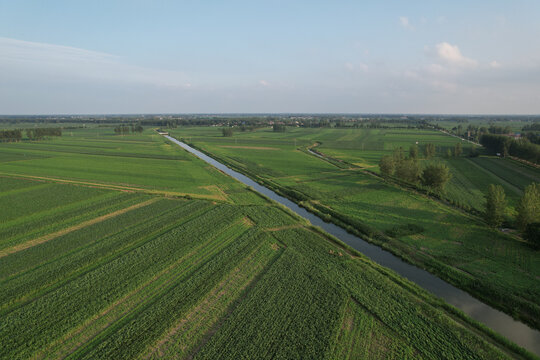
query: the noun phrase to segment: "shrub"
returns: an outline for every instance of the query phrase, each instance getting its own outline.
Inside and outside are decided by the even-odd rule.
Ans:
[[[421,226],[416,224],[408,223],[410,224],[402,225],[397,225],[390,229],[385,231],[387,235],[395,238],[399,237],[412,235],[424,232],[425,229]]]

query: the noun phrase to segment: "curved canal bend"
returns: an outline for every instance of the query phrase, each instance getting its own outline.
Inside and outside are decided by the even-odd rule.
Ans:
[[[375,262],[383,266],[391,269],[459,309],[475,320],[480,322],[522,347],[535,354],[540,356],[540,331],[533,329],[502,312],[478,300],[462,290],[455,287],[426,271],[405,262],[391,253],[356,236],[349,233],[342,228],[334,224],[325,222],[321,219],[295,203],[279,195],[240,173],[233,170],[201,152],[166,134],[165,137],[206,162],[262,194],[280,203],[309,221],[314,225],[318,226],[368,257]]]

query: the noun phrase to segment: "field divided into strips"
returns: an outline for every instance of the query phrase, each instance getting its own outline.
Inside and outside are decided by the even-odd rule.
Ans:
[[[359,139],[368,130],[296,129],[284,134],[265,129],[238,134],[238,140],[221,137],[217,128],[180,128],[173,131],[175,137],[191,140],[194,145],[209,152],[225,163],[257,179],[313,209],[324,218],[332,217],[351,229],[369,234],[373,241],[416,264],[428,269],[450,282],[468,291],[487,302],[540,328],[540,255],[523,242],[487,227],[480,219],[420,195],[412,193],[384,182],[359,168],[338,167],[325,160],[297,149],[291,142],[295,137],[304,144],[323,143],[319,147],[323,153],[328,153],[330,144],[335,143],[334,154],[340,153],[350,146],[347,142],[357,131]],[[455,174],[454,182],[449,185],[448,191],[476,206],[483,207],[483,192],[490,183],[500,182],[507,190],[511,206],[515,205],[521,191],[529,183],[538,179],[538,170],[529,168],[510,160],[481,157],[472,159],[464,158],[446,160]],[[419,225],[425,230],[421,233],[396,236],[387,240],[378,240],[377,235],[410,224]],[[274,151],[240,148],[241,144],[252,146],[278,148]],[[455,143],[455,139],[442,134],[430,134],[436,138],[444,137],[447,145]],[[392,132],[408,132],[407,141],[414,139],[414,130],[399,129]],[[493,174],[487,182],[482,172]],[[347,162],[356,163],[354,159],[345,158]],[[352,150],[362,155],[362,150]],[[236,142],[236,147],[228,146]],[[389,142],[385,147],[392,148]]]
[[[511,212],[517,204],[526,186],[534,182],[540,183],[540,171],[531,167],[510,159],[483,156],[475,158],[446,159],[444,160],[449,166],[453,176],[447,187],[447,193],[452,198],[463,204],[466,204],[482,212],[485,205],[485,196],[489,184],[499,184],[504,188]]]
[[[505,358],[507,349],[497,349],[481,336],[473,335],[461,324],[440,309],[436,300],[417,289],[413,291],[399,279],[384,275],[384,270],[323,237],[277,207],[266,205],[241,206],[198,200],[185,200],[140,196],[136,206],[124,204],[124,211],[63,234],[0,258],[0,315],[3,320],[0,325],[0,358],[18,359],[29,358],[136,358],[141,359],[164,358],[297,358],[304,357],[333,359],[338,351],[356,356],[363,353],[351,344],[370,343],[373,351],[396,357],[403,354],[430,357],[444,352],[458,357],[473,354],[479,358]],[[367,309],[364,318],[352,321],[355,326],[363,326],[361,321],[372,321],[371,332],[357,332],[348,335],[350,342],[336,340],[342,335],[342,325],[352,298]],[[437,339],[448,347],[440,349],[420,344],[410,353],[411,341],[401,341],[405,339],[424,338]],[[389,336],[386,342],[372,342],[373,333]],[[422,314],[429,314],[431,324],[427,326]],[[6,187],[17,188],[13,183]]]
[[[0,176],[31,179],[49,182],[77,184],[83,186],[169,196],[198,198],[226,202],[240,203],[257,201],[257,197],[245,196],[244,187],[230,178],[222,176],[219,182],[214,181],[219,171],[205,165],[201,160],[194,159],[179,147],[169,143],[150,129],[143,135],[114,136],[111,128],[103,129],[97,128],[77,131],[67,132],[61,138],[37,142],[5,143],[0,148]]]
[[[180,153],[186,171],[193,167],[213,182],[198,184],[207,187],[216,187],[228,197],[227,201],[182,198],[68,182],[10,176],[0,177],[0,210],[2,217],[0,231],[0,359],[132,359],[142,359],[337,358],[344,354],[352,358],[370,357],[374,353],[386,358],[461,358],[500,359],[518,356],[515,350],[493,339],[474,325],[446,311],[439,301],[413,285],[345,248],[279,207],[263,199],[193,157]],[[124,140],[106,139],[120,147],[141,142],[159,143],[148,135]],[[79,181],[92,182],[103,167],[92,168],[92,161]],[[159,186],[154,188],[183,192],[182,186],[171,184],[170,188]],[[91,128],[90,134],[78,133],[81,142],[97,133]],[[76,175],[69,162],[63,170]],[[41,143],[19,145],[41,147]],[[129,186],[139,185],[134,177]]]

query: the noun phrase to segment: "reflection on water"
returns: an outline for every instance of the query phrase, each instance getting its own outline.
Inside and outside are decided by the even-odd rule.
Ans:
[[[444,300],[462,311],[472,318],[480,322],[533,353],[540,355],[540,332],[524,324],[480,301],[465,292],[442,280],[428,272],[405,262],[389,252],[358,237],[331,223],[327,223],[315,215],[302,208],[295,203],[279,195],[242,174],[231,169],[199,151],[169,136],[164,137],[177,144],[213,166],[270,198],[286,206],[293,211],[308,220],[314,225],[318,226],[350,246],[364,254],[375,262],[394,271]]]

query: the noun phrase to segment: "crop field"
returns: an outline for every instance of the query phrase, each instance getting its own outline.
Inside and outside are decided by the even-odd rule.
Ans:
[[[91,140],[93,128],[66,138],[52,141],[0,145],[0,155],[18,153],[31,158],[0,162],[0,306],[0,359],[52,358],[86,359],[141,359],[354,358],[463,358],[498,359],[533,356],[505,343],[416,286],[372,262],[192,156],[149,134],[131,137]],[[135,171],[110,176],[121,161],[141,158],[156,183],[135,176]],[[144,162],[148,158],[121,155],[125,153],[152,156],[158,165]],[[188,185],[183,177],[199,179],[201,183]],[[102,154],[87,154],[98,146]],[[218,190],[224,197],[214,197]]]
[[[449,196],[460,203],[465,204],[480,211],[484,209],[485,203],[484,197],[487,192],[488,184],[499,184],[504,188],[508,203],[510,213],[514,209],[526,186],[533,182],[540,183],[540,171],[531,167],[522,164],[514,160],[494,157],[482,157],[473,158],[444,159],[450,169],[452,174],[452,178],[447,186],[447,192]]]
[[[114,136],[111,129],[94,128],[68,132],[63,138],[46,141],[10,143],[3,144],[0,148],[0,176],[15,177],[29,179],[37,179],[45,181],[70,183],[109,189],[143,192],[148,194],[157,193],[172,196],[188,196],[219,201],[242,202],[241,198],[246,196],[241,185],[227,177],[222,177],[218,184],[215,180],[215,175],[218,171],[205,165],[197,159],[190,159],[185,151],[168,143],[160,136],[148,129],[148,134],[124,136]],[[247,199],[257,202],[257,197],[247,195]]]
[[[449,147],[456,142],[455,138],[431,131],[414,134],[418,130],[398,129],[347,129],[294,129],[285,133],[276,133],[267,128],[252,132],[240,132],[231,138],[222,137],[218,128],[180,128],[172,131],[176,137],[183,138],[228,164],[288,196],[328,220],[332,220],[384,247],[412,262],[428,269],[444,279],[466,290],[485,301],[538,327],[540,316],[540,255],[519,239],[490,228],[479,218],[422,195],[411,192],[383,181],[364,170],[373,164],[369,159],[370,153],[379,156],[399,145],[408,148],[407,141],[424,137],[426,141]],[[526,185],[539,179],[539,171],[509,160],[485,157],[471,158],[439,159],[449,164],[454,177],[447,190],[448,194],[474,208],[483,209],[484,200],[483,193],[490,183],[500,183],[506,189],[511,212]],[[381,145],[381,151],[369,150],[366,158],[357,146],[365,131],[374,131],[373,141],[387,137],[391,140],[395,131],[409,134],[395,135],[402,143],[392,140]],[[319,142],[317,150],[336,159],[340,153],[348,164],[365,164],[356,166],[338,166],[315,155],[302,151],[302,147]],[[413,233],[399,232],[412,224],[419,226],[421,231]],[[483,173],[491,174],[488,178]]]

